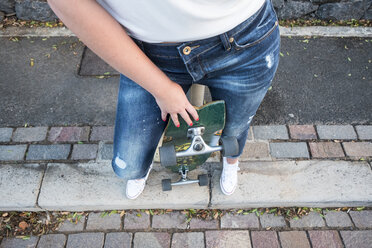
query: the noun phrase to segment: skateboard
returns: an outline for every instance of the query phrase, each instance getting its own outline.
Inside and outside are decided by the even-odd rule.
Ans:
[[[208,174],[199,175],[197,180],[192,180],[187,177],[187,172],[193,170],[198,166],[203,164],[213,152],[220,151],[223,156],[232,156],[237,155],[239,147],[236,137],[221,137],[222,131],[225,125],[225,102],[222,100],[218,100],[206,104],[200,107],[195,107],[199,116],[199,121],[193,121],[193,125],[189,126],[182,118],[179,117],[180,127],[176,127],[170,117],[165,130],[162,147],[159,147],[160,162],[162,166],[169,168],[171,171],[181,174],[181,180],[172,183],[170,179],[162,179],[162,187],[163,191],[168,191],[172,189],[172,186],[189,184],[193,183],[197,183],[201,186],[208,186]]]

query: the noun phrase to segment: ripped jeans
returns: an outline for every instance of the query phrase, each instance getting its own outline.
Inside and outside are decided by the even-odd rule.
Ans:
[[[278,19],[271,0],[266,0],[262,7],[253,15],[229,31],[213,37],[194,41],[175,43],[147,43],[130,37],[148,57],[156,65],[173,81],[179,84],[186,94],[192,83],[208,86],[213,100],[224,100],[226,109],[226,121],[222,136],[236,136],[239,144],[239,155],[230,158],[238,158],[242,153],[248,134],[250,124],[268,89],[270,87],[278,66],[280,49],[280,37]],[[161,112],[153,96],[139,85],[120,73],[120,78],[114,136],[112,167],[117,176],[127,180],[141,178],[145,176],[152,162],[159,141],[167,123],[161,119]]]

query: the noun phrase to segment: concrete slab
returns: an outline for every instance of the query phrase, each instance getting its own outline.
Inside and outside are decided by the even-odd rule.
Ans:
[[[156,164],[150,174],[144,191],[136,200],[130,200],[125,197],[125,181],[114,174],[110,161],[100,162],[99,163],[91,161],[87,163],[76,163],[72,164],[56,163],[48,163],[38,202],[42,208],[50,210],[81,211],[97,210],[120,209],[136,209],[161,208],[174,209],[197,208],[206,208],[209,201],[209,187],[201,187],[196,184],[173,187],[172,191],[163,192],[161,186],[161,179],[170,178],[174,181],[178,179],[178,175],[160,167],[160,165]],[[196,178],[198,174],[207,173],[203,168],[189,172],[190,178]]]
[[[36,204],[40,186],[44,171],[45,167],[39,164],[0,164],[0,211],[37,211],[41,210]]]
[[[214,171],[212,181],[211,208],[239,208],[262,207],[277,207],[281,206],[285,207],[296,206],[326,207],[357,206],[372,206],[372,173],[367,162],[336,161],[324,160],[314,160],[310,161],[285,161],[263,162],[248,162],[240,164],[239,181],[238,187],[233,195],[227,196],[221,192],[219,182],[221,170]]]

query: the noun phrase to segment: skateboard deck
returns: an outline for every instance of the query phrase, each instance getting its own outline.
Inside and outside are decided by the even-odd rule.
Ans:
[[[176,152],[187,150],[191,144],[191,139],[187,137],[187,132],[189,128],[198,127],[205,127],[202,137],[207,145],[216,146],[219,144],[210,144],[214,135],[221,135],[223,129],[225,125],[225,102],[221,100],[210,102],[200,107],[195,107],[199,116],[199,121],[196,121],[190,116],[193,122],[193,126],[189,126],[179,114],[180,127],[177,128],[170,117],[165,130],[163,141],[163,146],[168,145],[174,145]],[[177,157],[177,164],[168,168],[177,173],[179,171],[179,167],[183,165],[188,166],[189,170],[195,169],[197,165],[202,165],[209,157],[212,153],[205,153],[207,154],[193,155],[194,156]]]

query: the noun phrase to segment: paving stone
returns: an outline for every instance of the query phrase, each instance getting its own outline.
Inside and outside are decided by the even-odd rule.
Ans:
[[[85,218],[81,217],[79,221],[78,219],[76,222],[68,220],[64,220],[60,225],[58,229],[59,232],[64,232],[79,231],[83,231],[84,226],[85,222]]]
[[[330,142],[309,142],[309,145],[311,153],[313,158],[330,158],[343,157],[345,156],[340,143]]]
[[[249,233],[247,230],[243,231],[237,231],[219,230],[217,231],[205,231],[206,247],[207,248],[225,248],[229,247],[240,248],[252,248],[250,240]]]
[[[343,246],[342,242],[338,233],[336,230],[310,230],[312,231],[308,231],[309,235],[312,245],[313,248],[321,248],[325,247],[330,248],[342,248]]]
[[[131,246],[132,239],[132,235],[131,233],[123,232],[115,232],[113,233],[107,233],[106,236],[104,247],[105,248],[130,248]]]
[[[150,215],[146,214],[147,213],[134,211],[132,213],[126,212],[124,218],[124,229],[146,229],[150,227]]]
[[[84,141],[88,141],[89,134],[90,130],[90,126],[78,127],[73,126],[71,127],[51,127],[48,137],[48,141],[55,142],[71,142]]]
[[[7,210],[16,211],[24,211],[41,210],[36,205],[37,198],[44,170],[44,166],[37,164],[4,164],[0,166],[0,211],[9,211]]]
[[[204,248],[204,233],[200,232],[190,232],[186,233],[174,233],[173,235],[171,247],[174,248]]]
[[[9,142],[11,138],[13,130],[12,128],[8,128],[4,127],[5,128],[0,128],[0,142]]]
[[[68,237],[66,248],[87,248],[85,247],[94,248],[102,248],[102,247],[104,243],[104,233],[100,232],[88,233],[90,232],[86,233],[83,233],[69,234]]]
[[[114,213],[110,215],[109,214],[103,215],[103,212],[99,212],[97,213],[91,212],[90,214],[89,212],[87,223],[86,230],[109,230],[107,229],[116,230],[120,230],[121,226],[121,218],[119,213]]]
[[[96,144],[74,144],[73,147],[72,156],[71,154],[71,159],[75,160],[82,159],[95,159],[97,155],[98,145]]]
[[[218,229],[219,224],[217,219],[202,219],[194,217],[194,218],[191,219],[190,224],[190,229]]]
[[[298,219],[291,219],[290,222],[290,226],[291,228],[295,227],[299,228],[308,227],[321,227],[325,226],[325,223],[323,219],[319,213],[315,212],[311,212],[307,215],[303,216]]]
[[[278,142],[274,143],[270,143],[270,147],[271,155],[272,157],[281,158],[309,158],[309,154],[307,146],[305,142]]]
[[[264,248],[268,247],[273,248],[277,247],[278,248],[280,247],[276,232],[274,231],[252,231],[251,234],[252,244],[254,248]]]
[[[363,157],[372,156],[372,142],[343,142],[343,144],[345,151],[346,155],[352,157],[356,157],[358,158]]]
[[[114,126],[95,126],[93,127],[92,128],[92,132],[90,137],[90,141],[109,141],[113,142],[114,132]]]
[[[211,208],[243,208],[274,207],[281,206],[285,207],[302,206],[323,207],[346,206],[361,206],[370,204],[372,192],[372,171],[369,165],[366,161],[348,161],[316,160],[307,160],[305,161],[261,161],[243,162],[239,164],[240,170],[238,173],[238,184],[234,193],[228,197],[221,192],[219,181],[220,180],[221,170],[214,169],[211,184]]]
[[[372,138],[372,125],[359,125],[355,126],[355,127],[359,137],[359,139],[366,140],[371,140]],[[0,136],[1,138],[1,134]]]
[[[19,142],[26,142],[41,141],[45,140],[47,132],[48,127],[29,127],[27,128],[17,128],[14,133],[13,136],[12,141]]]
[[[98,159],[99,161],[104,160],[109,160],[111,161],[113,157],[113,144],[109,144],[102,142],[99,143]]]
[[[365,210],[361,211],[350,211],[350,213],[349,213],[356,227],[361,228],[372,228],[372,210]]]
[[[247,141],[245,144],[242,155],[241,155],[239,160],[241,161],[254,160],[271,160],[270,154],[269,151],[269,146],[268,142]]]
[[[69,154],[71,145],[69,144],[59,144],[45,145],[31,144],[29,147],[26,157],[26,160],[41,160],[62,159],[67,159],[67,158]]]
[[[185,215],[180,212],[176,211],[172,212],[158,215],[153,215],[152,220],[152,228],[170,228],[185,229],[187,226],[186,220],[187,220]]]
[[[340,231],[341,236],[345,245],[345,248],[371,248],[372,240],[372,230],[367,230],[359,231],[353,230],[355,231]]]
[[[253,126],[253,136],[255,140],[263,140],[282,139],[289,139],[287,129],[285,125],[261,125],[259,126]]]
[[[23,160],[24,155],[27,147],[27,145],[0,145],[0,161],[8,161]]]
[[[170,245],[170,239],[171,235],[169,233],[161,232],[136,232],[134,235],[134,248],[142,248],[146,247],[159,248],[168,248]]]
[[[261,225],[263,228],[272,227],[285,227],[287,226],[285,221],[284,217],[279,215],[277,216],[273,215],[275,214],[270,214],[264,213],[264,214],[260,216],[260,219]]]
[[[170,178],[174,181],[178,180],[179,175],[175,173],[171,173],[168,169],[162,168],[158,163],[151,172],[147,181],[147,186],[142,193],[137,199],[133,200],[128,199],[125,194],[126,181],[116,175],[113,171],[110,161],[100,162],[90,162],[84,163],[48,163],[39,196],[38,203],[41,207],[48,210],[79,211],[104,211],[108,209],[155,209],[159,208],[184,209],[192,208],[197,209],[208,207],[209,197],[209,191],[208,187],[201,187],[197,184],[175,187],[170,191],[162,192],[161,179]],[[205,169],[199,168],[188,172],[190,178],[197,178],[197,175],[208,172]]]
[[[66,243],[66,236],[63,234],[47,234],[41,236],[37,246],[37,248],[47,248],[51,247],[56,248],[64,248],[64,247]]]
[[[242,215],[242,214],[237,215],[229,214],[227,213],[221,217],[221,228],[259,228],[259,222],[258,218],[255,213],[250,213],[246,215]]]
[[[279,237],[282,247],[283,248],[310,248],[310,245],[307,237],[306,232],[302,231],[287,231],[283,232],[279,232]]]
[[[20,238],[4,238],[1,243],[0,247],[3,248],[21,248],[25,247],[30,248],[35,248],[38,240],[40,238],[37,236],[30,236],[30,239],[26,239],[24,240]]]
[[[352,227],[352,223],[349,216],[346,212],[340,211],[324,211],[325,221],[326,219],[327,226],[332,227]]]
[[[317,125],[316,127],[320,139],[357,139],[357,138],[356,134],[352,125]]]
[[[313,125],[289,125],[289,130],[291,139],[297,139],[304,140],[313,139],[317,139],[317,137],[315,129]]]

